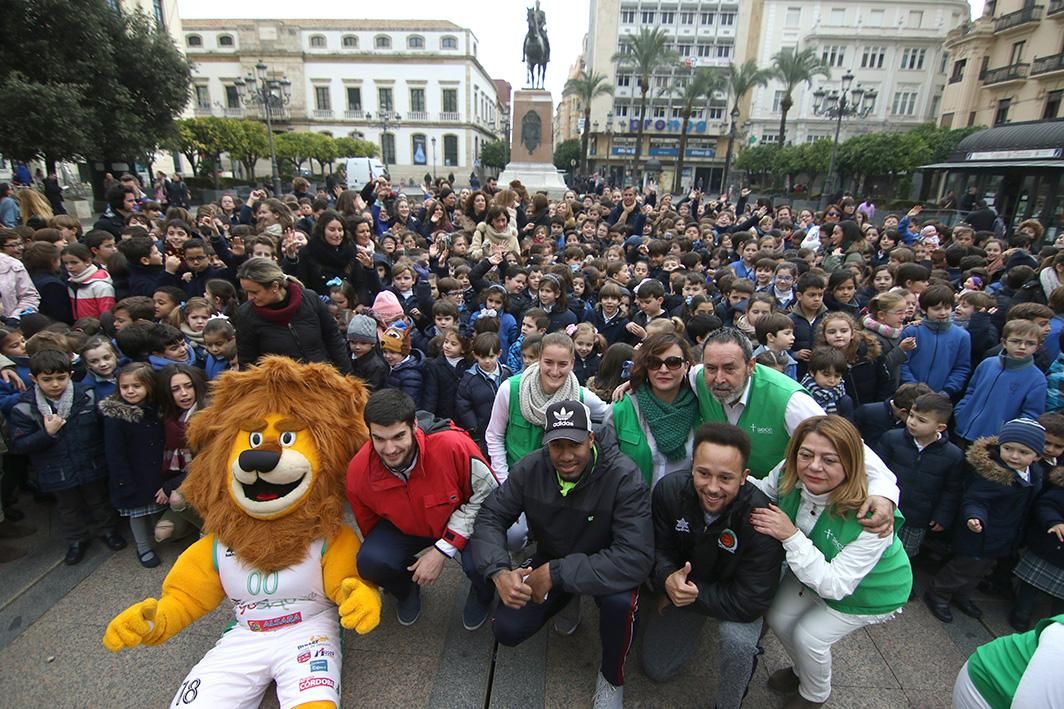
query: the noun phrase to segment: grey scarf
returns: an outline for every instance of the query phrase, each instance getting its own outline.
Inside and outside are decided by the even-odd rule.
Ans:
[[[65,421],[69,418],[73,402],[74,386],[72,381],[68,381],[66,388],[63,392],[56,406],[55,414]],[[54,413],[51,404],[40,388],[35,386],[35,398],[37,407],[42,416],[46,418]]]
[[[538,363],[534,363],[523,372],[519,387],[521,415],[530,423],[541,427],[545,426],[545,410],[548,405],[555,402],[579,399],[581,387],[575,374],[571,372],[566,381],[557,391],[548,396],[541,388]]]

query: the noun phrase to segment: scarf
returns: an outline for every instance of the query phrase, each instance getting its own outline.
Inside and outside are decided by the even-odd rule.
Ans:
[[[356,254],[355,248],[351,241],[345,239],[339,247],[334,247],[326,243],[322,238],[314,237],[309,240],[305,248],[308,256],[318,264],[340,274],[344,274],[355,260]]]
[[[837,403],[846,394],[844,382],[840,381],[840,383],[831,389],[824,388],[817,384],[812,374],[806,374],[802,379],[801,384],[824,410],[828,414],[834,414],[838,412]]]
[[[251,304],[252,310],[269,323],[286,327],[291,321],[301,306],[303,289],[295,281],[288,280],[287,285],[287,294],[281,302],[270,306],[262,307]]]
[[[873,331],[889,339],[895,339],[900,338],[902,332],[902,328],[896,328],[879,322],[867,314],[861,321],[863,326],[868,330]]]
[[[204,341],[204,336],[202,330],[198,332],[192,330],[187,323],[181,323],[180,328],[181,332],[185,335],[186,339],[195,347],[203,348],[205,346]]]
[[[69,418],[73,404],[74,386],[72,381],[68,381],[67,385],[56,405],[54,413],[50,401],[44,394],[39,387],[35,386],[34,389],[35,399],[38,410],[41,414],[45,418],[54,414],[65,420]]]
[[[545,394],[540,386],[539,363],[534,363],[526,369],[522,376],[519,386],[520,408],[522,416],[531,424],[541,427],[545,427],[545,409],[552,403],[570,400],[579,400],[580,388],[576,374],[571,371],[566,381],[557,391],[550,395]]]
[[[945,332],[950,328],[952,324],[949,320],[939,321],[932,321],[928,319],[924,319],[921,323],[923,325],[929,330],[933,332],[939,332],[937,333]]]
[[[82,285],[95,276],[101,269],[95,265],[89,265],[82,273],[77,276],[70,275],[68,281],[73,284]],[[110,278],[103,278],[106,282],[110,283]]]
[[[697,400],[690,388],[683,385],[672,403],[665,403],[654,395],[649,385],[637,387],[635,394],[643,421],[647,423],[653,436],[658,450],[670,461],[678,461],[687,455],[686,445],[692,429],[699,418],[699,412]]]

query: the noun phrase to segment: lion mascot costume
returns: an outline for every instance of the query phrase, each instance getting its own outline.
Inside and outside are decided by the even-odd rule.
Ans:
[[[204,536],[179,556],[163,583],[161,599],[149,598],[130,607],[111,620],[102,641],[110,651],[163,643],[228,598],[235,614],[234,622],[182,682],[170,706],[257,707],[269,682],[275,679],[280,707],[331,709],[339,705],[341,652],[339,625],[365,635],[379,624],[381,604],[380,590],[357,575],[356,557],[360,544],[353,530],[342,522],[346,465],[369,436],[362,415],[368,394],[363,384],[323,364],[299,364],[287,358],[272,356],[249,370],[222,374],[212,390],[212,404],[190,420],[187,441],[196,454],[181,490],[202,516]]]

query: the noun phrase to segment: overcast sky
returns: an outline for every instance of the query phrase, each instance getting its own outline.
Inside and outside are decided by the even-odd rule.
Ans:
[[[479,58],[492,78],[505,79],[517,89],[524,85],[526,73],[521,58],[522,41],[526,31],[526,7],[532,7],[532,1],[510,0],[400,0],[393,5],[382,2],[354,2],[350,0],[316,0],[305,4],[285,0],[179,0],[181,17],[191,19],[305,19],[309,17],[323,19],[445,19],[472,30],[479,40]],[[541,8],[545,11],[552,52],[545,85],[558,102],[570,67],[582,52],[582,41],[588,26],[590,0],[541,0]],[[983,0],[970,0],[974,15],[982,12]]]

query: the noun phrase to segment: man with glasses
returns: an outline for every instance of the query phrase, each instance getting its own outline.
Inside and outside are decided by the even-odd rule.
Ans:
[[[1035,364],[1034,355],[1041,342],[1042,332],[1038,324],[1027,319],[1012,319],[1005,324],[1002,335],[1003,353],[985,359],[977,366],[963,397],[954,409],[955,435],[967,444],[981,437],[996,435],[1002,422],[1019,418],[1036,419],[1046,410],[1047,378]]]

